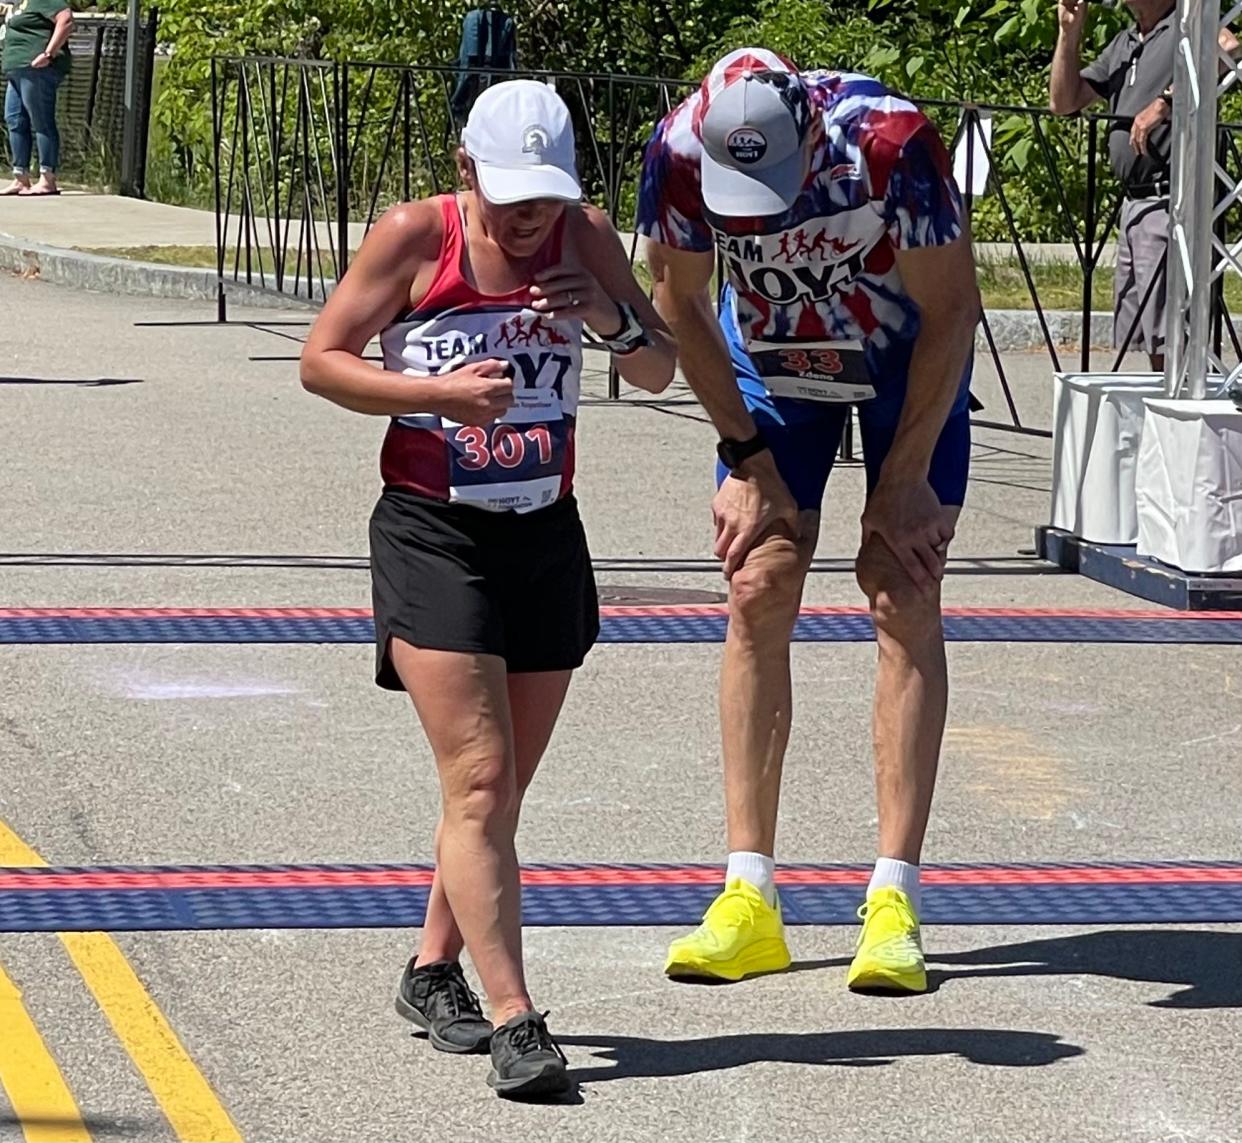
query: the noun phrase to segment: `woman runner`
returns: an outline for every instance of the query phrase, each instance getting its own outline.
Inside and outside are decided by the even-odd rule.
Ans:
[[[514,840],[521,800],[551,736],[572,676],[598,635],[598,608],[590,558],[573,491],[575,423],[584,335],[610,350],[622,376],[636,387],[660,393],[672,379],[676,353],[670,333],[647,300],[608,217],[581,201],[569,111],[549,85],[520,79],[490,86],[473,106],[456,159],[465,192],[395,206],[375,225],[315,324],[302,356],[301,379],[308,390],[356,412],[392,418],[381,454],[383,490],[369,524],[379,687],[408,691],[436,759],[442,795],[434,877],[419,949],[402,974],[396,1006],[444,1052],[491,1051],[490,1084],[505,1097],[560,1093],[570,1086],[565,1060],[527,992],[522,960],[520,882]],[[492,1011],[487,1020],[458,963],[463,946],[469,953]],[[360,356],[378,332],[383,354],[382,370]]]

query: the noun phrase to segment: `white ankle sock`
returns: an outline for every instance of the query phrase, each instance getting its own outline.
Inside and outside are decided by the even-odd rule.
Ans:
[[[921,909],[920,866],[889,858],[878,858],[868,888],[868,893],[880,888],[891,887],[899,889],[909,897],[917,913]]]
[[[774,858],[755,852],[742,851],[729,853],[726,875],[726,882],[739,877],[758,889],[770,906],[774,906],[776,901],[776,890],[774,878]]]

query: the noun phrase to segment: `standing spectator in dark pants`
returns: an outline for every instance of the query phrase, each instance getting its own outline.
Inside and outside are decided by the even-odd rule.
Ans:
[[[13,181],[0,191],[2,195],[42,196],[59,194],[56,176],[59,164],[60,140],[56,122],[56,92],[71,68],[67,41],[74,24],[68,0],[18,0],[7,16],[0,64],[6,77],[5,110],[13,167]],[[30,167],[34,142],[37,141],[40,177],[36,185],[31,186]]]
[[[1060,31],[1052,65],[1050,107],[1057,114],[1074,114],[1100,98],[1107,99],[1113,120],[1109,136],[1110,164],[1123,189],[1114,292],[1114,344],[1148,351],[1154,372],[1164,371],[1167,242],[1169,226],[1170,126],[1176,33],[1175,0],[1124,0],[1136,23],[1117,35],[1094,62],[1080,66],[1080,51],[1088,0],[1057,0]],[[1238,40],[1222,31],[1221,46],[1233,53]]]

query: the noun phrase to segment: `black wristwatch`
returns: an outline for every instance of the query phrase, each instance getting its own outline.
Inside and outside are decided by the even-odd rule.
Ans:
[[[749,458],[763,451],[768,447],[761,434],[757,433],[747,440],[724,438],[717,443],[717,453],[722,464],[732,473]]]
[[[634,307],[624,302],[616,302],[621,318],[621,326],[616,333],[608,337],[594,336],[594,340],[615,354],[623,356],[652,344],[650,339]]]

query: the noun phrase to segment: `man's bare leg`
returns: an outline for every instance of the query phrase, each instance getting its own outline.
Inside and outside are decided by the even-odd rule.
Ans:
[[[919,865],[933,797],[947,711],[948,682],[939,589],[928,595],[919,590],[883,540],[874,535],[865,541],[857,562],[858,581],[869,599],[877,636],[878,660],[873,717],[876,792],[879,823],[879,859],[868,890],[868,921],[848,978],[851,988],[923,991],[927,986],[917,919]],[[888,912],[873,925],[872,913],[882,907]],[[960,509],[946,508],[950,523],[955,522]]]
[[[878,656],[873,723],[880,856],[915,864],[919,862],[933,797],[947,709],[948,685],[939,589],[931,597],[918,591],[895,556],[876,536],[865,545],[858,562],[858,578],[870,601],[877,636]],[[946,513],[954,523],[960,510],[947,507]]]
[[[791,728],[792,690],[790,671],[790,643],[818,533],[819,513],[807,511],[801,514],[803,540],[796,541],[783,534],[770,535],[754,548],[730,581],[728,629],[722,664],[720,698],[728,845],[731,853],[751,852],[773,857],[783,762]]]
[[[790,641],[818,531],[818,513],[805,511],[800,518],[802,541],[772,532],[752,548],[730,579],[729,624],[722,666],[720,700],[729,858],[725,888],[709,909],[699,930],[673,942],[664,971],[673,977],[700,977],[731,981],[786,968],[791,962],[776,901],[773,859],[782,767],[791,725]]]

